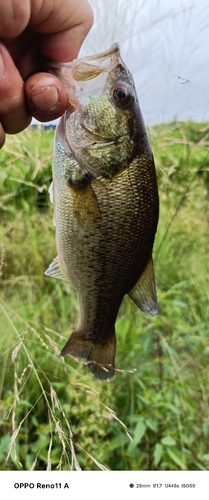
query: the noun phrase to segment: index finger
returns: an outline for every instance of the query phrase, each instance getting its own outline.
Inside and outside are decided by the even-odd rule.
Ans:
[[[42,22],[37,23],[37,18],[31,13],[30,25],[36,32],[41,34],[40,48],[41,52],[46,58],[56,62],[68,62],[77,57],[81,46],[84,40],[92,26],[93,22],[93,11],[87,0],[61,0],[61,2],[57,1],[50,13]]]
[[[0,38],[7,47],[12,56],[18,46],[19,48],[25,32],[27,32],[26,40],[29,33],[33,35],[38,35],[36,42],[36,46],[38,45],[41,53],[47,58],[57,62],[68,62],[77,57],[78,53],[83,42],[93,23],[93,12],[91,7],[87,0],[24,0],[24,3],[20,0],[2,0],[1,4],[0,27]]]
[[[31,120],[31,117],[27,109],[24,94],[24,83],[17,69],[13,63],[12,59],[6,48],[0,43],[0,54],[2,62],[2,73],[0,81],[0,121],[5,132],[12,133],[17,133],[28,126]]]

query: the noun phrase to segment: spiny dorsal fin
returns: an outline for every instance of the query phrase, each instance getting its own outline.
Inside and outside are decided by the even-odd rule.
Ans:
[[[58,256],[57,256],[49,266],[48,269],[43,273],[46,275],[50,277],[52,277],[63,280],[66,280],[66,278],[61,268]]]
[[[129,295],[136,305],[144,312],[154,315],[158,314],[158,308],[157,297],[156,293],[154,271],[152,258],[150,258],[147,265],[139,279],[136,284],[130,292]]]

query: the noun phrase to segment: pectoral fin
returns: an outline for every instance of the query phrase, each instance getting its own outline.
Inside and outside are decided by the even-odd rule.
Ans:
[[[89,181],[88,175],[83,175],[83,173],[81,177],[73,181],[69,178],[68,185],[71,193],[71,197],[73,209],[73,215],[79,225],[84,229],[88,230],[95,229],[95,225],[98,226],[101,222],[101,215],[99,205],[95,194],[91,184]]]
[[[43,273],[46,275],[50,277],[52,277],[63,280],[66,280],[66,278],[61,268],[58,256],[57,256],[49,266],[48,269]]]
[[[54,195],[54,185],[53,181],[52,181],[48,190],[50,199],[50,201],[54,206],[53,224],[55,227],[56,225],[56,214],[55,210]]]
[[[50,201],[53,205],[54,203],[54,191],[53,180],[50,185],[48,190]]]
[[[136,284],[130,292],[129,295],[136,305],[144,312],[154,315],[158,314],[158,308],[157,297],[156,293],[154,271],[152,258],[150,258],[147,265],[139,279]]]

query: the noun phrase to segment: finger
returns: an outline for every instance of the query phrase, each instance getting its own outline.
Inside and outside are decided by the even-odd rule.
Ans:
[[[17,37],[26,27],[30,18],[31,6],[29,0],[19,1],[7,0],[1,3],[0,29],[0,37],[4,40]]]
[[[0,46],[1,71],[0,86],[0,121],[5,132],[11,134],[19,132],[28,126],[31,120],[31,117],[27,109],[24,91],[24,83],[7,50],[1,43]]]
[[[42,39],[39,46],[42,53],[47,58],[57,62],[67,62],[77,57],[79,50],[93,23],[93,12],[91,7],[87,0],[58,0],[54,1],[46,0],[24,0],[24,2],[9,0],[4,2],[1,6],[0,27],[0,37],[6,43],[13,44],[12,50],[15,55],[19,48],[19,34],[22,37],[24,30],[33,32],[41,35]],[[16,44],[16,37],[18,37],[18,44]]]
[[[0,148],[2,148],[5,142],[5,133],[3,128],[0,122]]]
[[[63,114],[68,104],[68,100],[66,92],[62,84],[59,79],[53,76],[46,73],[40,73],[33,75],[26,81],[25,86],[25,92],[28,104],[29,109],[32,115],[38,120],[43,122],[53,120],[57,118]]]
[[[93,23],[93,11],[87,0],[67,0],[64,2],[61,0],[59,6],[57,1],[56,7],[48,18],[38,26],[33,27],[37,32],[43,35],[40,45],[40,50],[45,57],[56,62],[67,62],[71,61],[78,56],[79,51],[83,42],[91,28]],[[32,17],[31,24],[33,21]]]

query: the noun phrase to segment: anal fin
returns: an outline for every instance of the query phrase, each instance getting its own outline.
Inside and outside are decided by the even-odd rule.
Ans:
[[[51,277],[63,280],[67,280],[67,279],[64,274],[61,268],[58,256],[57,256],[49,266],[47,270],[43,273],[46,275],[50,277]]]
[[[154,315],[158,314],[158,305],[156,292],[154,272],[153,265],[152,256],[148,262],[148,263],[139,279],[136,284],[133,288],[129,293],[130,297],[139,308],[144,312]]]

